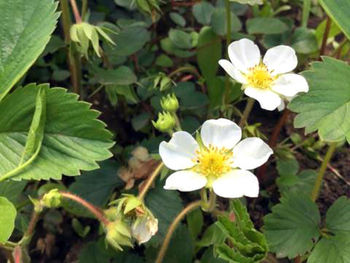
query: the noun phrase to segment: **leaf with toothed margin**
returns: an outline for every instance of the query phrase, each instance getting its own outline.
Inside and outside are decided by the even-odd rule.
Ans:
[[[111,133],[105,129],[105,124],[97,119],[99,112],[91,109],[89,103],[78,101],[78,96],[72,93],[68,93],[64,88],[51,88],[46,84],[38,85],[34,84],[30,84],[25,87],[18,89],[6,97],[0,104],[0,112],[6,112],[0,116],[0,181],[20,165],[27,141],[29,137],[29,132],[36,107],[36,99],[38,90],[43,89],[46,94],[46,117],[44,130],[44,134],[40,150],[35,159],[11,177],[16,180],[27,179],[42,180],[57,179],[61,179],[62,175],[75,176],[80,174],[80,170],[92,170],[99,167],[96,161],[102,161],[112,156],[109,149],[113,145]]]

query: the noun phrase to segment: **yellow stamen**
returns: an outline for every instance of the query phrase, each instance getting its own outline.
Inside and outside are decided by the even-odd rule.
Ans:
[[[271,87],[272,83],[276,78],[275,76],[272,76],[266,65],[262,63],[261,63],[256,66],[249,69],[248,73],[245,74],[248,83],[247,84],[248,86],[261,89],[268,89]]]
[[[230,171],[231,169],[232,160],[233,152],[223,148],[219,149],[210,145],[208,148],[204,147],[197,152],[197,156],[194,160],[197,164],[194,168],[193,167],[194,171],[204,175],[208,177],[218,177]]]

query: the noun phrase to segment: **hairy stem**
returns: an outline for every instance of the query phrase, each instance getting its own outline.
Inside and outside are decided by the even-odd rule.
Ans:
[[[251,111],[254,105],[255,100],[251,98],[248,98],[245,108],[243,112],[243,114],[240,120],[239,125],[242,128],[247,121],[249,117]]]
[[[186,215],[187,214],[196,208],[201,206],[202,202],[200,199],[199,201],[195,201],[189,204],[179,213],[170,226],[166,235],[163,243],[159,252],[156,260],[155,263],[162,263],[163,260],[169,244],[172,236],[178,225]]]
[[[316,201],[319,195],[320,190],[321,188],[324,175],[327,168],[327,166],[331,159],[338,143],[334,142],[330,144],[326,154],[322,163],[316,179],[316,181],[312,191],[311,197],[312,201]]]
[[[76,23],[81,23],[82,21],[77,5],[75,0],[70,0],[70,3],[72,8],[73,14],[75,18]]]
[[[83,206],[87,209],[102,223],[106,226],[110,223],[109,221],[101,210],[97,207],[93,205],[87,201],[76,195],[68,192],[63,192],[61,191],[60,193],[62,197],[72,200],[78,203]]]
[[[328,16],[326,21],[326,25],[322,40],[321,48],[320,49],[319,60],[321,60],[321,56],[325,54],[325,52],[327,44],[328,36],[330,31],[331,23],[332,22],[330,17]]]
[[[138,196],[139,199],[142,200],[144,199],[148,191],[152,184],[153,183],[160,172],[164,165],[161,161],[159,164],[153,172],[149,177],[147,181],[144,186],[140,192]]]
[[[195,67],[191,66],[185,66],[181,67],[175,70],[168,74],[168,77],[171,78],[175,75],[180,72],[189,72],[194,73],[197,77],[198,79],[202,77],[201,76]]]
[[[31,218],[29,222],[28,227],[22,238],[18,243],[18,245],[25,246],[27,246],[30,242],[34,232],[35,228],[40,217],[40,212],[35,209],[34,209],[32,213]]]

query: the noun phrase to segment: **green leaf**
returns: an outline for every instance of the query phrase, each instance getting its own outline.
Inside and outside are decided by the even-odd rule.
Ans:
[[[260,17],[255,17],[257,18],[252,18],[247,20],[247,25],[246,23],[248,33],[251,34],[279,34],[284,32],[288,30],[288,26],[278,18]]]
[[[172,54],[178,57],[185,58],[190,57],[195,55],[195,52],[178,48],[170,39],[171,38],[165,38],[160,41],[161,48],[165,51],[170,54]]]
[[[201,209],[197,209],[188,214],[187,217],[186,217],[189,230],[194,241],[200,233],[201,233],[204,221],[203,216]]]
[[[336,200],[328,210],[326,216],[326,225],[327,229],[331,231],[334,234],[340,234],[340,233],[349,235],[350,233],[350,201],[347,197],[343,196]]]
[[[322,238],[322,240],[318,242],[308,259],[306,263],[350,263],[350,241],[349,234],[345,235],[339,235],[332,237],[326,238]]]
[[[192,38],[191,34],[185,32],[180,30],[175,29],[171,29],[169,32],[169,38],[176,47],[182,49],[188,49],[192,48]]]
[[[69,186],[69,191],[73,193],[78,195],[84,199],[99,207],[104,207],[107,203],[111,195],[115,188],[120,187],[124,185],[124,183],[117,175],[118,170],[120,166],[116,161],[112,160],[107,160],[100,163],[101,168],[90,172],[86,172],[81,176],[76,178],[75,182]],[[67,209],[71,212],[79,216],[90,216],[90,214],[82,207],[80,205],[73,202],[67,201],[65,205]]]
[[[27,184],[27,182],[23,180],[24,181],[9,181],[1,182],[0,185],[0,196],[6,197],[9,201],[16,204],[18,202],[22,192]]]
[[[280,192],[283,195],[294,192],[295,193],[302,193],[310,196],[318,174],[315,170],[302,170],[298,175],[292,174],[288,174],[280,176],[276,181],[277,184]]]
[[[304,54],[309,54],[318,51],[318,45],[317,40],[315,34],[315,32],[309,29],[303,28],[299,28],[297,29],[296,29],[293,35],[291,40],[292,44],[291,46],[294,48],[297,53]]]
[[[172,21],[178,25],[184,27],[186,25],[186,21],[183,16],[182,17],[179,13],[173,12],[172,11],[169,15]]]
[[[205,25],[209,25],[211,21],[211,18],[215,8],[214,7],[211,3],[203,1],[198,3],[197,3],[193,6],[192,10],[193,14],[196,19],[198,23]]]
[[[4,112],[8,113],[0,116],[0,141],[3,146],[0,149],[0,181],[6,178],[6,174],[10,173],[21,163],[21,156],[24,151],[36,105],[36,98],[39,89],[44,89],[46,94],[46,113],[45,132],[40,151],[36,158],[16,175],[16,179],[60,179],[63,174],[70,176],[80,175],[80,170],[92,170],[98,168],[96,161],[101,161],[112,156],[108,149],[112,146],[111,135],[105,128],[105,124],[97,120],[99,113],[90,109],[90,105],[85,102],[77,101],[77,94],[67,93],[65,89],[59,88],[50,88],[46,84],[37,86],[33,83],[23,88],[18,89],[6,97],[0,104],[0,112]]]
[[[172,67],[174,63],[173,62],[170,57],[164,54],[162,54],[158,56],[155,63],[157,66],[164,67]]]
[[[110,263],[111,257],[108,253],[108,252],[105,248],[102,242],[89,242],[82,248],[79,254],[79,262],[82,263]]]
[[[0,196],[0,212],[1,210],[0,217],[0,243],[2,243],[6,242],[11,235],[14,229],[15,220],[17,212],[15,207],[14,206],[7,198],[3,197]]]
[[[266,240],[263,234],[257,231],[254,226],[245,207],[240,200],[236,199],[231,201],[234,218],[234,220],[224,216],[220,216],[218,221],[216,224],[226,235],[226,243],[215,246],[215,250],[219,257],[226,260],[239,263],[244,262],[248,263],[261,262],[266,257],[268,249]]]
[[[276,205],[272,209],[272,213],[265,216],[264,221],[265,222],[264,231],[271,251],[276,253],[278,257],[284,257],[293,258],[299,255],[303,255],[313,247],[313,240],[319,238],[319,230],[320,216],[317,205],[311,201],[311,200],[308,196],[298,193],[293,193],[281,198],[281,203]]]
[[[117,34],[111,36],[112,40],[117,44],[114,46],[107,46],[106,50],[108,54],[112,54],[115,56],[128,56],[133,54],[142,49],[145,44],[150,40],[150,34],[144,27],[136,26],[128,26],[130,27],[125,27]]]
[[[347,0],[320,0],[320,3],[327,13],[332,19],[339,27],[344,33],[347,37],[349,40],[350,38],[350,15],[349,17],[350,11],[350,2]]]
[[[180,224],[175,231],[172,237],[164,258],[162,262],[171,263],[192,263],[193,251],[194,249],[190,234],[187,228],[182,224]],[[146,250],[146,262],[151,263],[155,262],[155,258],[158,253],[159,249],[155,247],[148,247]]]
[[[200,32],[197,47],[197,61],[202,74],[208,83],[211,83],[213,78],[215,78],[217,71],[219,67],[218,61],[221,57],[222,46],[220,37],[217,36],[210,27],[203,27]]]
[[[200,247],[206,247],[217,244],[221,244],[225,241],[226,237],[226,235],[222,230],[221,228],[216,225],[218,224],[213,224],[209,226],[204,233],[202,238],[201,239],[196,245]]]
[[[296,175],[299,169],[299,164],[297,160],[295,158],[285,159],[278,158],[277,161],[277,165],[276,167],[278,172],[280,176],[287,175]]]
[[[14,85],[25,73],[43,51],[50,38],[50,36],[54,29],[59,15],[55,11],[58,5],[52,0],[33,0],[29,1],[25,0],[14,0],[10,1],[0,1],[0,33],[1,37],[0,46],[1,53],[0,58],[0,102]]]
[[[167,191],[163,189],[163,183],[158,181],[156,188],[150,190],[146,197],[145,202],[147,206],[158,220],[159,226],[158,225],[159,230],[156,236],[149,241],[152,242],[160,243],[163,238],[167,232],[169,226],[172,222],[176,216],[183,208],[182,202],[177,191]]]
[[[215,33],[221,36],[225,36],[227,32],[227,28],[226,9],[224,8],[216,8],[213,13],[211,19],[211,25]],[[231,11],[231,33],[236,32],[237,32],[241,29],[242,25],[240,21],[236,15]]]
[[[289,108],[293,111],[298,113],[294,121],[294,126],[297,128],[305,127],[305,132],[309,133],[317,130],[322,140],[329,142],[341,141],[346,139],[350,143],[350,111],[348,110],[350,106],[350,66],[346,63],[342,61],[327,57],[323,57],[323,62],[312,62],[311,69],[303,73],[309,84],[310,89],[308,93],[301,95],[296,98],[289,104]]]
[[[110,69],[94,68],[93,71],[98,82],[102,84],[103,85],[129,85],[135,83],[137,80],[137,78],[133,71],[128,67],[126,66],[121,66],[117,68],[112,70]]]

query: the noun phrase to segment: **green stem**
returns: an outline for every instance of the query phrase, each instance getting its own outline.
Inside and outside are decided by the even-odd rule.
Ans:
[[[173,113],[173,116],[175,120],[176,125],[176,129],[177,131],[181,131],[182,129],[180,121],[176,113]]]
[[[319,60],[321,60],[321,56],[325,54],[327,44],[328,36],[330,31],[331,23],[332,22],[330,17],[328,15],[326,22],[325,30],[323,35],[321,47],[320,49]]]
[[[68,0],[60,0],[61,9],[62,13],[61,18],[62,16],[62,24],[65,42],[68,47],[69,47],[67,53],[69,69],[71,74],[71,82],[73,87],[73,91],[78,94],[80,94],[81,86],[81,63],[80,59],[74,51],[73,53],[71,46],[70,33],[70,29],[72,25],[72,24],[68,2]]]
[[[230,2],[229,0],[225,0],[226,18],[227,31],[226,34],[226,47],[228,48],[229,44],[230,46],[231,38],[231,15]],[[230,88],[230,78],[226,73],[225,84],[225,90],[223,100],[223,104],[225,105],[227,104],[229,100]]]
[[[255,100],[251,98],[248,98],[243,114],[240,120],[239,125],[241,127],[245,126],[244,125],[247,121],[249,117],[251,111],[254,105]]]
[[[319,195],[324,175],[327,168],[327,166],[331,159],[338,143],[334,142],[330,144],[327,152],[322,163],[316,179],[316,181],[312,191],[311,197],[312,201],[316,201]]]
[[[308,23],[311,7],[311,0],[304,0],[303,3],[302,17],[302,21],[301,26],[305,28],[306,28]]]
[[[178,225],[186,215],[187,214],[196,208],[201,206],[202,202],[201,200],[190,203],[189,205],[188,205],[179,213],[170,226],[166,235],[163,243],[159,252],[156,260],[155,263],[162,263],[166,252],[170,242],[172,236]]]
[[[142,200],[143,200],[146,194],[154,181],[160,172],[164,165],[162,162],[161,162],[149,177],[145,185],[140,192],[138,196],[139,199]]]

